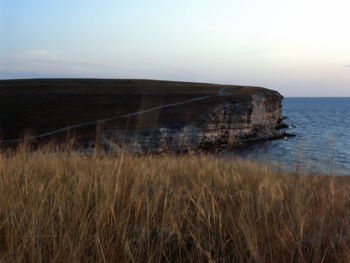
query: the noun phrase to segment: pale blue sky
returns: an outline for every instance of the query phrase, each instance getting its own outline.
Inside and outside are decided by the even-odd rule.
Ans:
[[[350,1],[346,0],[188,0],[169,1],[165,0],[129,0],[123,1],[101,0],[0,0],[0,78],[53,77],[143,78],[253,85],[259,85],[278,90],[285,96],[350,96],[350,36],[348,32]]]

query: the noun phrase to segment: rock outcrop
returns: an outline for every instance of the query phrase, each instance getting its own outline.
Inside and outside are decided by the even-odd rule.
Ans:
[[[226,96],[216,103],[211,103],[206,110],[190,121],[179,123],[170,123],[147,127],[140,128],[134,127],[121,129],[115,128],[108,129],[103,129],[101,133],[101,142],[107,151],[118,152],[124,151],[135,153],[153,153],[199,151],[203,150],[215,151],[221,149],[225,149],[248,143],[285,137],[285,133],[278,130],[278,126],[281,124],[282,116],[282,109],[281,102],[283,97],[276,92],[269,92],[269,93],[253,95],[246,97],[236,97]]]

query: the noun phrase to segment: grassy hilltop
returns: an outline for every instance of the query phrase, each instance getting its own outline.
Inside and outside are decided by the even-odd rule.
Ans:
[[[253,94],[272,93],[279,95],[277,92],[258,87],[220,85],[199,83],[146,80],[133,80],[129,79],[119,80],[87,79],[28,79],[24,80],[0,80],[0,125],[4,139],[22,138],[24,133],[30,130],[37,134],[45,133],[71,125],[97,120],[139,111],[166,104],[180,102],[203,96],[215,96],[224,87],[228,87],[227,92],[231,101],[236,100],[241,101],[246,99]],[[213,97],[205,100],[144,114],[139,118],[122,119],[107,123],[107,125],[113,125],[120,128],[134,126],[141,127],[170,122],[184,122],[191,121],[196,118],[211,105],[223,101],[225,97]],[[97,127],[92,125],[73,131],[80,135],[93,135]]]

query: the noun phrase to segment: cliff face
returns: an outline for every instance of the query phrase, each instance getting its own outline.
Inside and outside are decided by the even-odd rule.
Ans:
[[[114,152],[119,152],[124,151],[136,153],[148,153],[179,152],[209,150],[214,150],[226,148],[231,148],[246,143],[283,137],[283,134],[277,128],[281,121],[282,108],[281,106],[282,96],[276,92],[269,92],[255,95],[239,97],[225,97],[216,103],[212,103],[206,110],[197,115],[197,117],[186,123],[171,123],[143,128],[103,129],[101,133],[101,141],[106,150]]]

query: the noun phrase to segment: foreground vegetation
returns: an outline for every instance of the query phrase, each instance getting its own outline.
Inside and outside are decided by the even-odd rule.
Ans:
[[[23,146],[14,153],[1,153],[0,161],[0,262],[350,262],[350,185],[347,178],[287,175],[244,161],[230,162],[203,156],[147,156],[139,157],[123,155],[115,157],[98,154],[84,156],[68,151],[55,152],[44,149],[38,152],[29,154],[27,148]]]

